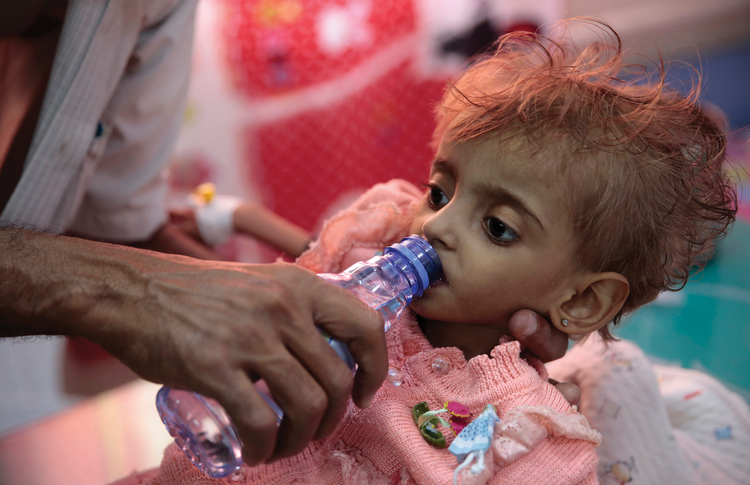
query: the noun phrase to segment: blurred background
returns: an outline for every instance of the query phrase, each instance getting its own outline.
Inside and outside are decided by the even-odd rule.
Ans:
[[[606,0],[201,0],[198,9],[192,82],[182,132],[170,165],[172,186],[170,206],[184,206],[189,192],[202,182],[214,182],[219,192],[257,201],[304,228],[317,231],[324,220],[375,183],[399,177],[418,184],[425,181],[432,154],[428,146],[433,126],[432,107],[441,95],[445,80],[454,76],[465,60],[504,33],[516,30],[546,31],[550,22],[575,16],[603,18],[619,32],[627,49],[670,60],[682,60],[698,67],[703,79],[702,101],[727,120],[733,173],[747,194],[750,155],[747,127],[750,123],[750,27],[750,0],[631,0],[627,2]],[[748,399],[750,387],[750,196],[741,200],[740,220],[705,271],[682,292],[667,294],[626,321],[616,335],[636,341],[655,360],[705,370]],[[81,342],[71,344],[62,339],[40,339],[0,343],[0,437],[13,437],[41,419],[74,406],[93,406],[83,398],[131,380],[133,376],[95,348]],[[156,466],[169,435],[155,434],[154,450],[142,450],[137,459],[116,454],[128,437],[107,427],[118,417],[109,404],[99,408],[99,436],[110,457],[103,471],[109,480],[124,475],[131,461]],[[236,237],[219,249],[228,257],[245,262],[270,262],[279,255],[248,238]],[[689,83],[690,70],[676,69],[669,74],[676,87]],[[154,409],[142,409],[160,427]]]

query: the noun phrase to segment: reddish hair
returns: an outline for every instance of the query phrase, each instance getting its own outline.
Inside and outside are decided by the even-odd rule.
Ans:
[[[630,283],[630,293],[614,324],[626,313],[655,299],[661,291],[682,289],[691,273],[709,261],[715,239],[723,237],[736,216],[737,194],[721,165],[725,161],[726,139],[721,124],[699,106],[700,76],[686,97],[665,86],[665,67],[660,58],[655,74],[649,75],[644,66],[624,63],[620,37],[608,24],[592,19],[576,19],[594,29],[599,39],[582,48],[570,43],[557,42],[538,34],[512,33],[499,38],[493,54],[476,60],[455,83],[449,85],[437,110],[437,125],[433,142],[459,143],[483,136],[522,136],[525,141],[549,144],[551,140],[560,154],[561,174],[573,188],[570,208],[578,241],[579,267],[595,272],[612,271],[624,275]],[[613,339],[606,325],[599,331],[606,340]]]

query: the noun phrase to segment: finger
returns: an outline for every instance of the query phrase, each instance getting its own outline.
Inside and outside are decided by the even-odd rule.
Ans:
[[[313,439],[321,439],[331,434],[335,429],[346,408],[353,386],[353,377],[352,370],[347,366],[330,346],[311,321],[305,330],[298,332],[293,336],[289,336],[285,342],[291,352],[316,380],[323,389],[327,397],[327,406]]]
[[[352,395],[355,404],[361,408],[368,407],[387,374],[388,368],[388,353],[385,339],[382,315],[368,307],[348,292],[328,283],[322,282],[314,300],[314,318],[317,325],[334,338],[346,343],[358,366],[353,386]]]
[[[541,316],[530,310],[520,310],[510,317],[509,328],[511,333],[522,345],[522,347],[527,348],[544,362],[547,362],[558,359],[564,356],[567,350],[568,344],[568,336],[563,332],[555,328],[551,325]]]
[[[579,405],[581,398],[581,393],[580,388],[576,385],[572,383],[568,382],[557,382],[553,384],[556,388],[565,398],[571,405]],[[552,383],[553,379],[550,379],[551,384]]]
[[[271,391],[274,400],[284,411],[284,417],[279,428],[276,438],[276,445],[269,460],[273,460],[294,455],[302,451],[313,438],[328,407],[328,398],[323,388],[309,372],[293,357],[287,353],[288,358],[281,357],[281,353],[275,352],[274,363],[267,362],[255,370],[265,381]]]
[[[225,385],[221,385],[221,390],[212,396],[221,404],[231,419],[236,428],[243,443],[242,460],[250,466],[259,465],[272,455],[277,440],[278,426],[277,418],[275,414],[261,396],[244,372],[238,370],[234,378]]]
[[[200,241],[203,242],[199,232],[195,218],[195,214],[193,209],[185,208],[179,208],[175,209],[171,209],[169,214],[171,223],[183,232]]]
[[[183,221],[195,218],[193,210],[188,208],[177,208],[169,210],[170,221],[176,224],[182,223]]]
[[[205,243],[201,235],[196,222],[195,219],[189,219],[180,224],[179,226],[181,230],[195,239],[201,241],[199,242]]]

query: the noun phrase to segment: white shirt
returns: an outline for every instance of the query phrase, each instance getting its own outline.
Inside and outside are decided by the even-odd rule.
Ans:
[[[196,0],[70,0],[38,123],[18,184],[1,215],[0,219],[55,232],[70,230],[92,238],[126,242],[148,239],[166,220],[164,201],[167,189],[166,164],[182,120],[191,64],[192,43]]]

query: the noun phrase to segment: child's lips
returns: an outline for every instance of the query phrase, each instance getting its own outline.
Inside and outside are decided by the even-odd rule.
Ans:
[[[430,288],[442,286],[450,286],[448,280],[447,276],[446,278],[445,268],[444,264],[441,264],[441,272],[438,278],[434,280],[430,286]],[[440,253],[441,251],[437,248],[435,248],[436,253],[437,253],[439,258],[443,261]]]
[[[448,283],[447,278],[446,278],[444,273],[442,273],[439,278],[433,281],[433,282],[430,286],[430,288],[433,288],[443,286],[449,286]]]

